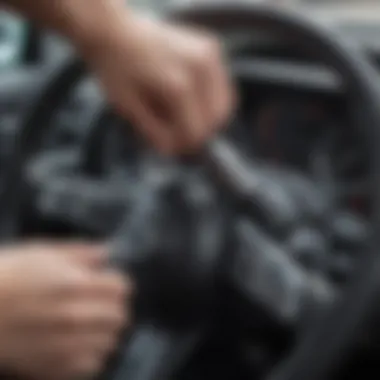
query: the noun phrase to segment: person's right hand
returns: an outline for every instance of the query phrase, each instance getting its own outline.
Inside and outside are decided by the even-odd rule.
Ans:
[[[122,116],[126,118],[149,143],[161,152],[167,154],[191,153],[198,150],[219,130],[227,123],[235,108],[236,98],[235,89],[224,62],[221,44],[215,36],[199,29],[176,25],[161,21],[153,20],[135,14],[126,8],[124,1],[117,0],[112,3],[118,10],[117,15],[104,21],[108,26],[103,36],[95,39],[95,36],[78,48],[103,87],[108,100]]]
[[[106,255],[102,248],[84,244],[68,243],[64,244],[36,244],[14,247],[0,250],[0,369],[25,378],[51,380],[62,380],[92,376],[101,371],[105,361],[115,347],[121,329],[127,325],[128,319],[126,304],[131,288],[125,277],[105,268]]]

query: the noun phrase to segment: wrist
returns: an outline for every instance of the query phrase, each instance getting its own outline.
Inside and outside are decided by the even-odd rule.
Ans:
[[[107,0],[65,0],[68,8],[63,14],[65,15],[60,32],[72,42],[82,55],[88,57],[109,46],[115,43],[115,37],[121,34],[128,34],[128,28],[132,27],[132,23],[128,20],[132,18],[131,13],[124,4],[124,2]]]
[[[123,9],[125,14],[126,8],[124,2],[121,0],[36,0],[32,2],[29,0],[1,0],[2,5],[23,15],[31,19],[38,25],[42,27],[51,29],[68,38],[76,45],[80,45],[91,43],[104,33],[103,29],[112,28],[112,23],[118,16]]]

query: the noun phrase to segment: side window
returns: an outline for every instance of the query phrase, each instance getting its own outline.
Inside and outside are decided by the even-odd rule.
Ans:
[[[12,68],[21,64],[25,52],[27,36],[27,24],[22,20],[18,18],[15,15],[1,10],[0,15],[0,71],[6,70],[8,68]]]

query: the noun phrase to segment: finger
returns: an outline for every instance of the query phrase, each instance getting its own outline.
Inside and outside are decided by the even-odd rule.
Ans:
[[[108,299],[113,300],[124,300],[128,297],[132,295],[134,291],[134,285],[130,277],[114,270],[110,269],[106,271],[95,275],[94,277],[94,281],[92,285],[92,290],[93,294],[100,298]]]
[[[97,333],[73,333],[69,334],[60,332],[56,332],[51,334],[43,336],[37,352],[33,352],[20,363],[20,367],[28,368],[31,377],[49,380],[65,380],[85,376],[85,377],[97,374],[102,368],[108,356],[114,351],[119,339],[117,335]]]
[[[57,329],[68,334],[72,333],[76,334],[85,333],[103,332],[108,333],[116,333],[130,324],[130,315],[126,312],[124,303],[113,304],[109,302],[85,302],[81,301],[64,307],[58,308],[56,312],[51,312],[55,314],[52,319],[55,322],[50,324]]]
[[[86,347],[89,352],[93,352],[98,358],[104,358],[108,356],[111,352],[115,350],[120,337],[118,334],[109,334],[96,333],[92,334],[88,334],[83,336],[83,340],[81,344]]]
[[[119,339],[119,335],[115,333],[107,333],[96,331],[88,331],[90,332],[78,333],[73,333],[64,335],[60,334],[55,335],[56,348],[63,347],[67,353],[73,352],[73,349],[83,353],[95,354],[97,356],[105,356],[115,349]]]
[[[201,110],[204,124],[203,137],[207,136],[209,133],[214,121],[216,104],[218,104],[221,95],[218,88],[215,85],[218,84],[219,76],[216,72],[219,64],[219,57],[218,52],[219,45],[212,39],[206,38],[198,33],[193,36],[193,43],[196,48],[193,53],[189,58],[192,63],[192,70],[194,71],[197,84],[197,96]]]
[[[198,97],[199,92],[197,88],[198,85],[194,71],[189,67],[183,71],[173,72],[168,79],[166,100],[168,113],[167,118],[168,128],[172,131],[175,142],[175,147],[176,153],[181,153],[190,151],[199,146],[204,134],[204,123],[201,110],[200,101]]]
[[[66,378],[73,379],[71,378],[80,379],[91,379],[95,377],[100,374],[105,364],[105,358],[103,354],[99,353],[90,353],[92,354],[82,355],[74,360],[68,372],[68,377]]]
[[[192,42],[187,45],[191,46],[191,43],[195,47],[192,53],[189,57],[189,61],[192,62],[192,67],[196,74],[198,92],[197,96],[202,109],[203,119],[205,124],[203,140],[207,140],[208,137],[221,127],[231,112],[233,100],[233,94],[230,77],[227,72],[227,65],[224,61],[224,56],[221,43],[216,37],[205,30],[199,28],[195,29],[182,28],[184,32]]]
[[[207,69],[201,72],[200,77],[203,73],[202,83],[207,83],[207,84],[202,91],[204,99],[203,103],[208,105],[207,109],[205,109],[208,129],[206,129],[207,137],[211,135],[224,126],[227,122],[235,106],[236,100],[235,90],[226,68],[227,66],[223,64],[221,55],[215,47],[214,53],[210,55]],[[207,82],[205,78],[208,78]]]
[[[79,263],[92,266],[101,266],[107,261],[107,251],[105,247],[99,244],[79,241],[64,242],[44,241],[40,241],[38,242],[33,242],[27,245],[27,251],[33,253],[47,253],[61,256],[70,259],[72,259]]]
[[[106,263],[109,255],[105,246],[92,244],[83,243],[77,242],[79,243],[74,243],[60,244],[57,248],[57,253],[61,254],[66,257],[80,264],[90,267],[99,268],[103,267]]]
[[[215,93],[219,93],[220,94],[215,103],[215,117],[211,124],[213,130],[222,128],[227,125],[230,120],[233,113],[235,112],[238,101],[238,97],[236,89],[230,74],[226,69],[227,65],[219,63],[216,67],[214,71],[214,78],[213,76],[214,85],[210,87],[213,88]]]
[[[163,154],[170,154],[172,149],[172,140],[169,132],[166,128],[161,119],[157,115],[157,110],[152,106],[149,94],[149,91],[141,91],[140,94],[136,94],[127,101],[128,108],[122,111],[133,125],[135,125],[138,131],[147,141],[153,145],[153,147]]]
[[[91,378],[101,370],[104,360],[104,353],[98,350],[98,346],[102,343],[100,339],[89,339],[88,336],[81,334],[71,335],[73,334],[65,335],[57,335],[50,339],[49,345],[50,351],[46,356],[51,357],[50,363],[55,365],[47,369],[55,369],[57,375],[57,368],[59,368],[58,372],[61,380],[77,378]],[[53,375],[53,377],[49,376],[49,378],[56,379]]]
[[[132,295],[134,288],[131,280],[128,276],[113,270],[105,268],[93,270],[84,269],[84,268],[73,265],[66,267],[59,280],[53,293],[56,299],[56,303],[69,300],[80,300],[84,302],[89,300],[106,301],[110,303],[123,302],[128,299]]]

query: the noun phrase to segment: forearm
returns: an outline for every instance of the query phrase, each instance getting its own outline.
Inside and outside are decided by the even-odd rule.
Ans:
[[[126,10],[122,1],[118,0],[13,0],[0,0],[0,3],[12,9],[35,22],[42,27],[49,28],[70,39],[72,43],[78,47],[83,47],[90,48],[92,44],[106,43],[105,39],[112,33],[112,29],[119,25],[118,18],[127,16]]]

